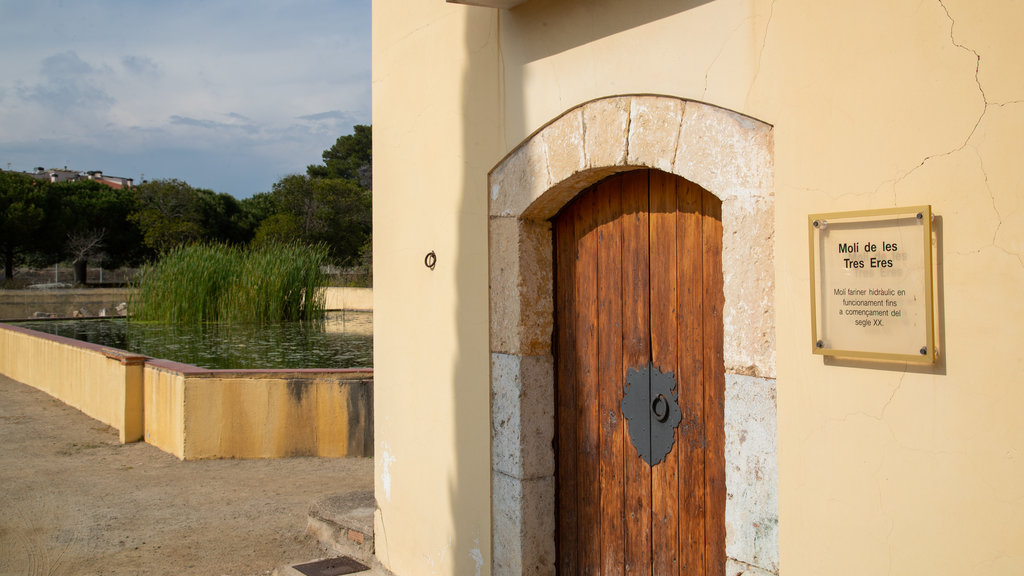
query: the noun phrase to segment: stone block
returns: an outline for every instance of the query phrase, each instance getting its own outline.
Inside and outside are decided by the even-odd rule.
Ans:
[[[554,455],[552,447],[554,432],[554,407],[552,402],[554,381],[553,359],[550,355],[522,357],[504,354],[491,354],[491,412],[492,468],[505,475],[522,479],[550,476],[554,474]]]
[[[500,474],[492,474],[493,572],[494,576],[553,576],[555,572],[555,482],[553,477],[525,480],[510,477]]]
[[[520,308],[520,337],[517,353],[531,356],[545,354],[550,354],[554,319],[553,264],[551,223],[547,221],[520,220],[518,223],[519,255],[518,278],[518,297]]]
[[[490,253],[489,272],[490,348],[492,352],[516,353],[518,350],[520,305],[518,292],[519,262],[518,255],[519,243],[518,219],[511,217],[490,217],[489,222],[489,249]]]
[[[513,354],[534,355],[550,353],[551,337],[554,319],[552,285],[551,227],[548,221],[519,220],[514,218],[492,217],[489,222],[490,259],[489,266],[490,298],[490,351]]]
[[[546,147],[542,138],[531,138],[515,150],[489,174],[489,216],[519,216],[538,197],[551,186],[547,162]]]
[[[724,201],[736,195],[770,195],[773,184],[773,157],[771,127],[731,111],[695,103],[688,103],[683,116],[674,161],[674,172],[714,193]]]
[[[777,451],[776,390],[775,380],[727,374],[725,396],[725,445],[727,506],[726,511],[726,556],[773,573],[778,573],[778,509],[777,498],[778,476]]]
[[[725,367],[730,372],[772,378],[776,375],[774,244],[774,203],[770,198],[735,196],[723,203],[723,263],[725,304],[723,318],[725,338],[724,345]]]
[[[620,97],[599,100],[583,106],[583,119],[585,138],[586,164],[587,168],[602,168],[612,166],[624,166],[627,161],[627,146],[631,99],[627,97]]]
[[[628,142],[628,164],[634,166],[644,166],[668,172],[672,171],[679,134],[680,124],[685,107],[683,101],[677,99],[652,96],[635,96],[631,101]]]
[[[579,108],[564,115],[553,122],[544,130],[542,137],[547,157],[547,166],[551,183],[555,184],[568,178],[584,169],[585,165],[584,159],[583,112]]]

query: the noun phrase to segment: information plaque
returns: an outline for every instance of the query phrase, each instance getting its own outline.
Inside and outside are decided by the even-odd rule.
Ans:
[[[931,206],[908,207],[836,213],[815,214],[808,216],[812,318],[812,349],[815,354],[884,360],[932,363],[936,360],[933,319],[932,220]]]

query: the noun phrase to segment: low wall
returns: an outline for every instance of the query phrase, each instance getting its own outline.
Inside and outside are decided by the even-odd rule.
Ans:
[[[296,456],[342,457],[349,456],[363,457],[372,455],[372,372],[367,370],[208,370],[164,360],[151,360],[145,365],[146,399],[146,441],[185,460],[213,458],[274,458]]]
[[[100,311],[106,311],[106,315],[114,316],[117,305],[129,301],[129,288],[77,288],[73,289],[40,289],[0,290],[0,321],[31,319],[35,313],[52,314],[62,317],[72,317],[76,312],[84,311],[86,316],[101,316]],[[327,310],[348,310],[373,311],[373,288],[326,287],[324,291],[325,295],[325,306]]]
[[[327,287],[325,290],[325,308],[328,310],[348,310],[373,311],[373,288]]]
[[[128,302],[129,296],[129,288],[75,288],[73,289],[34,289],[0,290],[0,321],[32,318],[35,313],[52,314],[63,317],[72,317],[77,312],[84,311],[84,316],[101,316],[100,311],[106,311],[105,315],[112,316],[117,315],[115,310],[119,304]]]
[[[138,355],[0,323],[0,373],[41,390],[120,431],[121,442],[143,440],[184,460],[211,458],[273,458],[293,456],[360,457],[373,455],[373,386],[371,370],[212,370]]]
[[[142,439],[143,421],[142,401],[144,356],[107,348],[63,337],[45,334],[14,326],[0,324],[0,372],[11,378],[39,389],[94,418],[119,430],[121,442],[133,442]]]

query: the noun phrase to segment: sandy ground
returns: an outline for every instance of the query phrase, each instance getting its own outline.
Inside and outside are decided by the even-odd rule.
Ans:
[[[0,575],[264,575],[281,565],[321,557],[314,540],[305,533],[307,510],[322,495],[372,489],[372,460],[300,458],[273,460],[225,460],[184,462],[145,443],[120,445],[116,430],[86,416],[43,393],[0,375]]]

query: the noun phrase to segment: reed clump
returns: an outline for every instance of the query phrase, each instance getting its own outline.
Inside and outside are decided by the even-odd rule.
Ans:
[[[267,323],[285,321],[320,319],[324,314],[324,288],[327,279],[320,269],[327,263],[328,252],[324,245],[275,244],[271,243],[242,248],[219,244],[197,244],[180,246],[167,252],[156,263],[142,269],[130,307],[133,320],[172,323],[223,322],[236,323]]]

